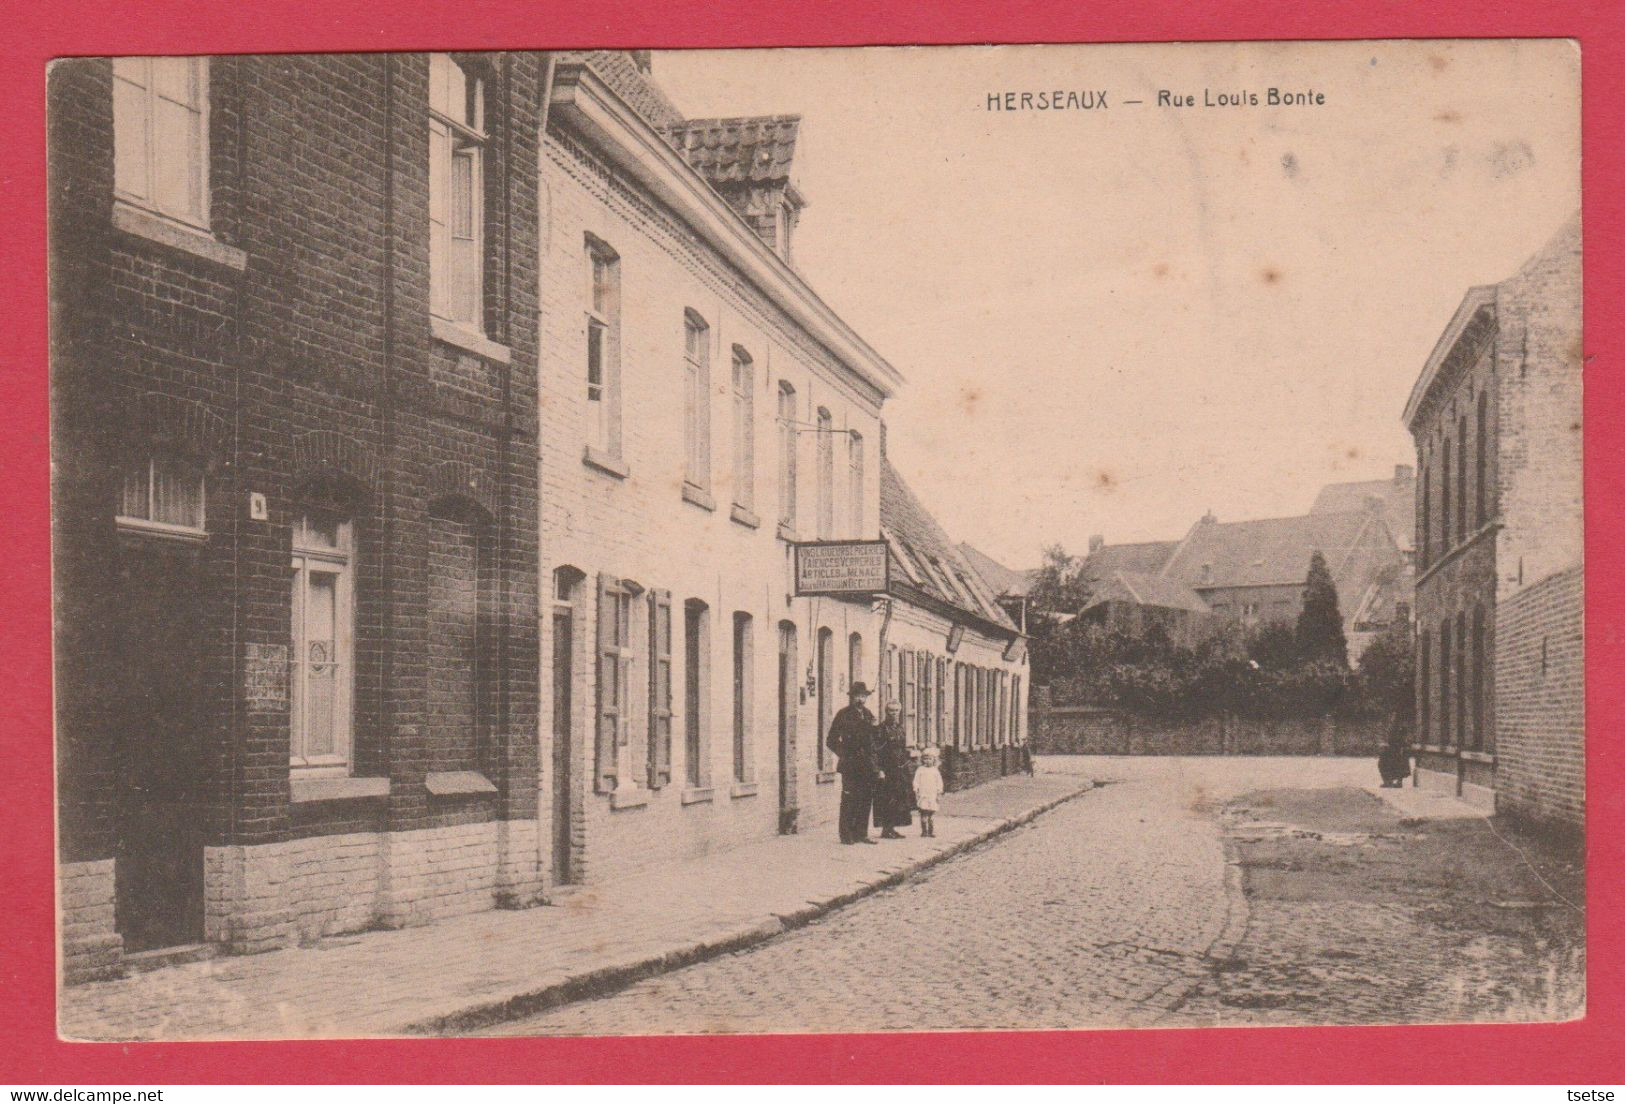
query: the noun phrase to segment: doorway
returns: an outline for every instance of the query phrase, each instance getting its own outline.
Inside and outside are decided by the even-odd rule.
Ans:
[[[796,629],[793,623],[781,622],[779,634],[777,699],[778,710],[779,830],[781,834],[794,834],[797,830],[798,809],[797,804],[795,761],[796,739],[796,715],[798,702]]]
[[[202,627],[198,547],[160,538],[124,538],[119,571],[117,738],[122,762],[115,875],[115,925],[129,954],[202,941],[204,889],[202,791]]]

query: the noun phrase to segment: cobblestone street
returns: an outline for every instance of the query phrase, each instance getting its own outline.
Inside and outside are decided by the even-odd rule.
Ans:
[[[1024,828],[768,944],[641,983],[617,995],[570,1005],[498,1029],[510,1034],[910,1030],[1388,1022],[1448,1019],[1547,1018],[1575,1011],[1556,997],[1558,963],[1584,962],[1573,931],[1541,941],[1522,926],[1479,927],[1463,938],[1462,916],[1428,887],[1394,876],[1365,878],[1351,839],[1321,832],[1302,837],[1334,853],[1288,860],[1333,875],[1334,884],[1366,887],[1356,904],[1347,892],[1304,901],[1276,900],[1280,887],[1248,882],[1238,850],[1261,824],[1281,828],[1239,797],[1275,791],[1280,805],[1379,822],[1389,830],[1383,861],[1396,865],[1403,818],[1366,790],[1375,771],[1366,759],[1048,759],[1046,770],[1085,772],[1106,785],[1056,809]],[[1513,913],[1545,915],[1553,903],[1510,850],[1493,843],[1473,855]],[[1489,835],[1481,818],[1449,824],[1449,832]]]

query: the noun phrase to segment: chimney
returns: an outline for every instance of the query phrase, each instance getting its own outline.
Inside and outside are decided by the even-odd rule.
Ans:
[[[652,68],[652,50],[632,50],[628,52],[632,60],[640,72],[646,76],[651,74]]]
[[[1101,549],[1104,544],[1104,537],[1100,534],[1090,535],[1088,543],[1089,554],[1093,554]]]
[[[1199,522],[1204,525],[1216,524],[1217,520],[1216,516],[1210,508],[1203,516]]]
[[[1396,464],[1394,468],[1394,482],[1399,483],[1408,482],[1414,480],[1414,466],[1406,464]]]

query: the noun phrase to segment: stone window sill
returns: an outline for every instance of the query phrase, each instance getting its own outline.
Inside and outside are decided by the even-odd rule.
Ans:
[[[712,802],[714,797],[714,789],[710,787],[701,787],[697,788],[690,788],[683,791],[681,801],[683,805],[687,805]]]
[[[836,771],[818,771],[815,776],[816,783],[821,784],[833,783],[838,776]]]
[[[1472,762],[1488,764],[1494,764],[1496,761],[1496,756],[1492,753],[1464,750],[1459,753],[1461,759]]]
[[[426,775],[425,786],[429,793],[436,796],[495,794],[498,789],[482,774],[475,771],[449,771],[447,772],[430,772]]]
[[[175,249],[240,272],[246,269],[248,255],[242,250],[224,243],[206,231],[170,220],[121,199],[115,199],[112,211],[112,226],[124,232]]]
[[[629,468],[623,457],[615,456],[587,444],[584,450],[583,461],[586,465],[619,479],[626,479],[629,474]]]
[[[303,803],[346,800],[387,796],[390,792],[390,779],[386,777],[358,777],[302,778],[294,777],[290,784],[290,795],[292,803]]]
[[[617,810],[636,808],[647,805],[650,799],[650,791],[640,788],[627,788],[629,789],[612,791],[610,795],[612,809]]]
[[[494,341],[466,325],[431,315],[430,320],[431,335],[437,340],[488,360],[507,365],[511,360],[511,349]]]
[[[736,503],[731,506],[730,517],[732,521],[751,529],[757,529],[760,525],[760,520],[754,512],[743,506]]]
[[[755,782],[733,782],[730,787],[730,799],[754,796],[759,792],[759,784]]]
[[[791,543],[798,542],[798,536],[795,529],[787,523],[782,520],[778,522],[776,531],[778,539]]]
[[[709,511],[715,511],[715,502],[713,497],[708,491],[685,481],[682,487],[682,497],[685,502],[695,505]]]

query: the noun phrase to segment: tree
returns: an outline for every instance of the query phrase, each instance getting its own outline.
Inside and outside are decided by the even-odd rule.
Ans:
[[[1347,644],[1343,629],[1337,593],[1324,557],[1318,549],[1312,555],[1301,608],[1296,626],[1296,638],[1299,655],[1306,662],[1326,661],[1347,670]]]
[[[1083,560],[1079,557],[1068,554],[1062,546],[1055,544],[1044,549],[1042,563],[1028,592],[1028,599],[1033,610],[1041,614],[1072,616],[1076,614],[1084,607],[1090,595],[1090,588],[1083,574]]]
[[[1361,654],[1358,673],[1365,706],[1378,716],[1391,718],[1402,724],[1409,724],[1414,713],[1415,675],[1414,645],[1411,626],[1406,621],[1396,621],[1390,628],[1371,642]]]

